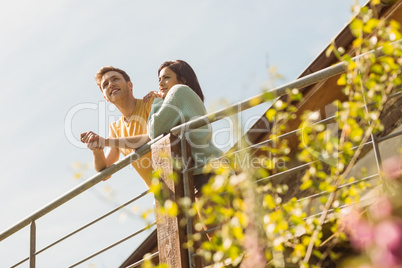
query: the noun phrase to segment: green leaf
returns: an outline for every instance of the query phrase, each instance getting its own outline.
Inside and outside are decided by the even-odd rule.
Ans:
[[[311,187],[313,184],[312,180],[309,179],[305,181],[300,187],[301,190],[305,190]]]
[[[276,206],[275,202],[274,201],[274,200],[271,195],[265,195],[264,200],[264,202],[269,209],[273,210]]]
[[[274,109],[270,109],[266,112],[266,116],[268,120],[272,122],[273,120],[274,122],[275,117],[277,113],[278,112]]]
[[[178,207],[176,203],[170,200],[168,200],[165,202],[165,206],[164,206],[168,215],[174,217],[178,215]]]
[[[350,28],[352,32],[352,34],[356,37],[360,36],[363,29],[363,22],[359,19],[355,19],[351,22],[350,27]]]
[[[337,81],[337,85],[341,86],[345,86],[347,83],[346,74],[341,74],[341,75]]]
[[[356,128],[353,128],[350,134],[350,136],[351,140],[357,142],[361,141],[363,134],[364,133],[362,128],[358,127],[354,127]]]
[[[323,257],[322,256],[322,253],[320,251],[316,250],[314,250],[313,253],[313,255],[319,258]]]
[[[384,53],[384,54],[388,55],[392,55],[394,50],[394,49],[391,43],[389,42],[387,42],[383,45],[382,50]]]
[[[372,33],[373,30],[378,26],[379,22],[379,20],[377,19],[371,18],[363,27],[363,31],[367,33]]]
[[[385,55],[392,55],[393,51],[394,53],[394,48],[390,42],[386,42],[382,47],[382,53],[383,51]]]
[[[250,106],[253,107],[259,105],[263,100],[263,98],[259,97],[256,97],[252,98],[249,102]]]
[[[355,48],[360,46],[361,45],[362,45],[364,39],[362,38],[357,38],[353,41],[352,45],[353,43],[353,47],[355,47]]]
[[[381,75],[383,74],[383,67],[379,64],[373,64],[375,65],[371,66],[371,71],[374,73]]]
[[[334,50],[334,45],[331,45],[327,48],[326,53],[326,57],[329,57],[330,55]]]
[[[302,244],[297,244],[294,249],[295,254],[298,256],[300,256],[300,257],[305,255],[306,253],[306,247]]]

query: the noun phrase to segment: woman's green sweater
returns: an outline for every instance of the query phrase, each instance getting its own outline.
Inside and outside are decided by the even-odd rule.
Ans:
[[[159,135],[169,133],[172,128],[201,116],[203,116],[207,114],[204,104],[196,93],[192,89],[185,85],[174,85],[169,91],[164,99],[158,98],[154,100],[148,120],[147,127],[149,137],[153,139]],[[204,126],[185,133],[186,138],[191,147],[191,152],[195,167],[194,175],[202,173],[202,166],[213,158],[220,157],[223,153],[212,142],[212,129],[210,123]]]

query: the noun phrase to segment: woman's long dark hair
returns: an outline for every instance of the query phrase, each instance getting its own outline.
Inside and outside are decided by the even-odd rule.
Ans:
[[[163,68],[167,67],[174,72],[177,76],[177,80],[190,87],[200,98],[204,103],[204,96],[201,89],[198,79],[194,71],[190,65],[186,62],[182,60],[176,60],[174,61],[167,61],[165,62],[159,67],[158,72],[158,76]]]

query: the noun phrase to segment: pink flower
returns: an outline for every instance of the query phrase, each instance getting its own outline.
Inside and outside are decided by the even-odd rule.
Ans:
[[[390,200],[387,196],[381,196],[378,200],[369,207],[369,209],[370,215],[374,218],[372,219],[378,220],[386,218],[390,216],[391,216],[393,207],[392,208],[392,204]]]
[[[372,244],[373,240],[373,229],[371,225],[365,220],[361,219],[356,226],[354,233],[351,234],[351,241],[354,246],[359,249],[365,249],[369,247]]]
[[[402,158],[394,157],[393,157],[384,161],[383,165],[383,170],[385,174],[386,177],[390,179],[397,179],[401,177],[402,177]]]
[[[390,249],[394,249],[399,247],[402,246],[402,226],[400,222],[393,221],[389,220],[380,223],[376,226],[375,231],[375,238],[376,244],[382,247]]]
[[[343,216],[340,222],[340,229],[346,233],[349,237],[351,242],[354,247],[361,250],[366,249],[372,244],[373,240],[373,228],[369,222],[365,219],[361,217],[361,212],[355,209],[353,209]]]
[[[378,224],[375,228],[374,233],[375,249],[373,252],[373,261],[382,267],[402,267],[402,223],[399,221],[395,221],[387,220]]]

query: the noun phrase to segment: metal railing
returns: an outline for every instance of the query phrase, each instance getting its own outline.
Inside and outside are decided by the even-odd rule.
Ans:
[[[73,231],[54,242],[35,252],[36,246],[36,226],[35,221],[32,221],[30,231],[30,243],[31,245],[30,256],[11,266],[11,268],[16,267],[20,265],[29,260],[30,262],[30,267],[35,267],[34,261],[36,256],[41,253],[55,246],[68,238],[73,236],[111,215],[125,207],[130,204],[140,199],[150,193],[149,191],[146,191],[135,197],[123,204],[101,216],[81,227]],[[138,235],[152,227],[157,224],[154,222],[149,224],[143,228],[103,249],[68,267],[75,267],[96,256],[120,244],[133,237]]]
[[[162,137],[158,137],[129,155],[102,171],[93,176],[60,197],[14,225],[0,234],[0,242],[30,224],[30,255],[26,258],[11,267],[16,267],[29,260],[30,264],[30,267],[35,267],[35,260],[37,255],[43,252],[92,225],[97,222],[105,218],[131,203],[138,200],[148,194],[150,191],[146,191],[122,205],[78,229],[63,237],[51,244],[36,252],[36,220],[47,214],[85,191],[138,159],[144,155],[151,151],[150,146]],[[85,261],[105,251],[146,230],[155,225],[155,223],[152,223],[124,239],[113,244],[106,249],[100,251],[85,259]],[[71,267],[74,267],[83,262],[82,260]]]
[[[8,229],[0,233],[0,242],[30,224],[30,256],[13,266],[13,268],[29,260],[30,262],[30,267],[35,267],[35,256],[50,248],[95,223],[101,220],[125,206],[139,199],[148,193],[147,191],[134,198],[128,202],[80,228],[61,238],[55,242],[36,252],[36,226],[35,221],[67,202],[128,165],[137,160],[144,155],[151,151],[151,146],[160,140],[163,136],[159,136],[117,162],[109,167],[96,174],[71,190],[37,211],[22,220]],[[295,88],[300,89],[315,84],[320,81],[324,80],[343,73],[347,67],[346,63],[342,62],[332,66],[300,78],[291,82],[238,103],[213,113],[208,114],[175,127],[170,130],[172,134],[177,135],[190,130],[195,129],[240,112],[265,102],[272,100],[272,97],[279,97],[287,93],[287,90]],[[87,260],[104,252],[112,247],[125,241],[151,227],[148,226],[127,237],[93,254],[71,266],[72,267],[79,265]],[[377,140],[372,136],[371,143],[376,147],[377,142],[402,134],[399,132]],[[367,54],[373,53],[379,56],[383,55],[380,48],[374,51],[368,52],[352,59],[356,61]],[[296,134],[298,130],[284,134],[281,138]],[[379,154],[376,152],[376,160],[379,166],[381,160]],[[291,172],[303,168],[302,165],[285,172]],[[265,141],[250,147],[260,146],[269,142],[271,141]],[[187,225],[187,232],[192,233],[191,225]],[[394,42],[394,45],[402,45],[402,40]],[[188,195],[188,186],[186,186],[186,195]],[[183,183],[187,184],[186,177]],[[329,118],[322,121],[333,120]],[[269,93],[270,99],[266,98]],[[276,174],[272,176],[278,176],[281,174]],[[157,256],[156,252],[153,257]],[[139,262],[139,265],[143,262]],[[133,265],[131,267],[137,267]]]

